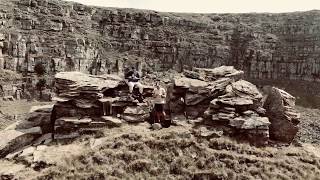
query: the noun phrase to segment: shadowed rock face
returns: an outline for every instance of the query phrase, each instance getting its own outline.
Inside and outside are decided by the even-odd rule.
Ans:
[[[48,72],[76,70],[86,72],[104,72],[116,70],[115,66],[123,61],[121,55],[125,54],[144,61],[145,65],[157,70],[163,70],[173,68],[180,71],[184,67],[203,67],[210,68],[225,65],[233,65],[236,69],[244,70],[248,77],[255,79],[282,79],[312,81],[319,81],[320,65],[319,61],[320,51],[320,42],[319,38],[320,30],[320,11],[276,14],[202,14],[160,13],[154,11],[92,7],[67,2],[51,0],[0,0],[0,30],[4,33],[0,34],[0,68],[10,69],[20,71],[33,71],[33,66],[38,62],[45,63]]]

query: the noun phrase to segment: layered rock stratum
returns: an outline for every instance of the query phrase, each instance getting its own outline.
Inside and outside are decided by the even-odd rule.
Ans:
[[[320,65],[319,61],[320,51],[320,11],[315,11],[273,14],[264,13],[238,14],[202,14],[170,13],[158,12],[147,10],[108,8],[88,6],[76,3],[53,0],[0,0],[0,68],[23,72],[27,71],[32,72],[36,63],[41,62],[46,66],[48,72],[67,71],[74,70],[93,73],[103,73],[116,71],[118,66],[126,63],[127,59],[143,62],[144,70],[161,70],[174,69],[180,71],[185,68],[198,67],[212,68],[224,65],[232,65],[236,68],[244,71],[248,79],[275,82],[281,81],[283,86],[297,85],[294,90],[313,92],[314,83],[319,81]],[[307,82],[311,86],[304,86]]]

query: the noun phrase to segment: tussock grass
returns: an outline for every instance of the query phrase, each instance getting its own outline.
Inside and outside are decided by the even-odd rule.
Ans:
[[[81,155],[74,158],[67,158],[66,163],[44,169],[36,179],[147,179],[319,179],[320,175],[320,159],[296,147],[279,149],[270,147],[260,148],[254,147],[247,144],[240,144],[230,139],[225,137],[208,140],[198,138],[193,136],[188,130],[180,131],[165,132],[161,130],[153,133],[124,133],[116,137],[107,139],[98,149],[87,151]]]

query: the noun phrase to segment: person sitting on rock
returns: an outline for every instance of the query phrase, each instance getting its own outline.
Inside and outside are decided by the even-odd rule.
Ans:
[[[139,82],[140,78],[140,75],[139,74],[133,66],[130,71],[126,74],[125,78],[127,79],[127,84],[129,87],[129,93],[132,95],[134,87],[137,86],[139,89],[139,93],[142,94],[143,92],[143,87],[141,83]]]

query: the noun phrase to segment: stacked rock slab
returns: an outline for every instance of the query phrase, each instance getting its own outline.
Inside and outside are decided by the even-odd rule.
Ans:
[[[171,112],[175,114],[184,113],[190,118],[195,118],[203,115],[204,112],[208,107],[210,103],[213,99],[226,94],[226,90],[228,85],[229,85],[237,79],[239,79],[243,73],[243,71],[238,71],[232,66],[223,66],[213,69],[205,69],[197,68],[193,71],[185,71],[183,76],[176,76],[171,84],[168,89],[168,97],[169,105]]]
[[[299,122],[300,114],[294,109],[295,103],[295,98],[288,93],[282,90],[275,87],[265,87],[264,90],[266,96],[264,104],[264,108],[266,109],[266,113],[271,123],[270,130],[270,135],[273,139],[284,142],[291,142],[294,138],[298,130],[297,126]]]
[[[262,145],[267,143],[269,139],[269,127],[270,123],[267,116],[265,118],[265,111],[262,107],[262,95],[258,90],[256,86],[249,82],[240,79],[244,72],[235,69],[231,66],[223,66],[213,69],[202,69],[198,68],[193,71],[188,71],[184,73],[185,77],[176,77],[169,92],[170,100],[169,104],[170,108],[174,114],[185,113],[187,117],[193,119],[199,117],[204,117],[204,122],[208,125],[222,128],[225,134],[231,135],[252,142],[253,144]]]
[[[90,75],[78,72],[64,72],[56,74],[55,78],[56,96],[54,99],[58,102],[55,104],[54,111],[52,116],[55,121],[56,132],[62,133],[63,132],[74,132],[79,129],[94,128],[108,125],[109,124],[113,124],[115,119],[110,117],[113,116],[120,115],[122,119],[128,122],[138,122],[144,121],[145,115],[149,113],[144,111],[142,113],[139,109],[143,109],[143,105],[128,97],[128,88],[125,83],[121,78],[115,75],[108,75],[98,76]],[[144,87],[144,93],[147,97],[152,92],[152,88]]]
[[[241,96],[234,94],[227,94],[211,101],[210,105],[207,111],[205,112],[206,122],[214,126],[219,126],[223,128],[227,134],[234,136],[241,140],[242,139],[248,140],[252,143],[258,145],[262,145],[267,143],[269,139],[269,127],[270,123],[267,117],[264,117],[264,109],[260,107],[260,103],[261,95],[254,85],[245,81],[241,80],[231,84],[232,92],[235,91],[233,84],[244,83],[243,85],[248,85],[247,88],[251,88],[256,89],[249,94],[245,95],[241,93]]]
[[[50,117],[53,105],[45,105],[43,106],[36,106],[32,107],[24,120],[17,121],[9,126],[4,130],[0,132],[0,157],[5,157],[6,155],[23,147],[40,141],[45,141],[51,138],[51,135],[47,135],[51,131],[50,126]]]
[[[4,157],[8,154],[16,150],[32,143],[36,138],[41,136],[42,132],[40,127],[32,127],[34,128],[22,129],[8,129],[1,131],[0,132],[0,158]]]
[[[40,128],[43,133],[51,132],[50,131],[50,118],[53,106],[53,104],[50,105],[34,106],[30,109],[28,114],[27,114],[25,119],[23,120],[18,121],[12,124],[5,129],[10,130],[14,129],[17,130],[28,129],[36,127]]]

